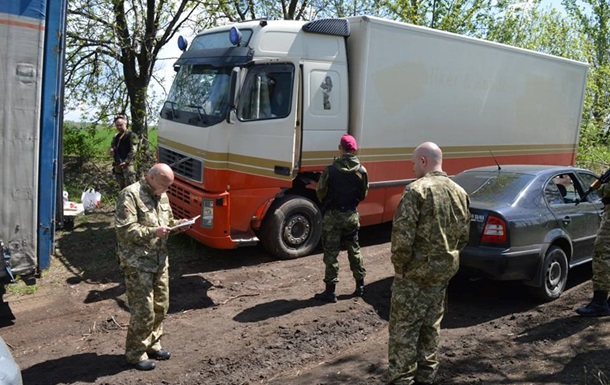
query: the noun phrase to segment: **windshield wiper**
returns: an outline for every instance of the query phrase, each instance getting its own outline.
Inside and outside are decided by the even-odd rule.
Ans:
[[[197,109],[198,114],[201,122],[204,123],[208,120],[207,119],[208,115],[203,106],[202,106],[191,104],[192,105],[187,105],[187,107]],[[203,118],[205,117],[206,119]]]

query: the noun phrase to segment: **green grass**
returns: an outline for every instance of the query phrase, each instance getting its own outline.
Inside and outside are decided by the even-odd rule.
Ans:
[[[6,285],[6,293],[10,295],[19,296],[35,294],[38,290],[38,285],[36,284],[30,285],[26,285],[26,283],[18,277],[16,277],[16,282]]]

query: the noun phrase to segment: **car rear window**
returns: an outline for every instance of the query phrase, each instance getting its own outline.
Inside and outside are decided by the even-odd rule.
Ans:
[[[464,172],[454,176],[453,180],[463,188],[469,195],[471,200],[474,201],[498,204],[512,204],[520,193],[534,177],[533,175],[516,173],[507,173],[494,171],[492,172]]]

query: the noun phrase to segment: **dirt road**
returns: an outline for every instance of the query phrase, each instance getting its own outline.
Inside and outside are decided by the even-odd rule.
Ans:
[[[252,384],[381,384],[387,362],[387,327],[392,269],[389,260],[389,225],[361,230],[361,240],[367,268],[366,293],[363,299],[350,298],[353,286],[346,258],[342,253],[338,304],[324,304],[311,300],[313,294],[323,288],[321,253],[291,261],[275,261],[259,247],[253,247],[229,251],[209,250],[182,234],[171,240],[171,305],[165,328],[164,347],[172,352],[171,360],[158,363],[157,369],[147,373],[133,370],[124,363],[123,349],[129,315],[126,309],[124,287],[115,259],[111,211],[102,211],[78,218],[73,232],[59,233],[58,254],[34,295],[7,296],[16,319],[14,324],[0,328],[0,334],[10,346],[21,368],[25,384],[203,384],[207,385]],[[571,272],[568,291],[558,300],[547,304],[536,303],[523,287],[491,282],[454,282],[450,285],[449,310],[442,325],[440,384],[610,384],[606,377],[610,372],[610,329],[607,318],[586,319],[576,316],[573,309],[588,300],[590,293],[590,267],[586,266]]]

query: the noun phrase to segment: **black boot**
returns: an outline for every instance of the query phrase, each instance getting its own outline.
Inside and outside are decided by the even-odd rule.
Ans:
[[[314,295],[314,299],[324,301],[324,302],[335,303],[337,302],[337,297],[335,293],[336,284],[326,284],[325,289],[322,293],[318,293]]]
[[[576,311],[579,315],[587,317],[593,317],[606,316],[610,315],[610,307],[607,301],[608,299],[608,292],[599,290],[600,291],[594,291],[594,295],[592,301],[587,305],[583,307],[578,308]]]
[[[355,290],[352,295],[352,296],[357,297],[362,297],[364,294],[364,279],[360,279],[356,280],[356,286]]]

